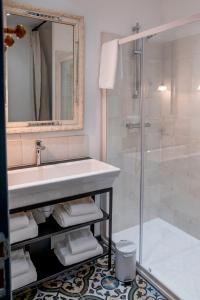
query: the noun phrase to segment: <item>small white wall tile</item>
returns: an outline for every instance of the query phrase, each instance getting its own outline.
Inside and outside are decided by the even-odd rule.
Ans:
[[[67,159],[68,155],[68,147],[67,138],[63,137],[58,137],[60,138],[55,137],[51,138],[46,138],[42,139],[42,142],[45,147],[45,150],[42,151],[42,160],[45,162],[61,160],[63,160]]]
[[[88,145],[88,139],[83,136],[71,136],[69,137],[68,138],[68,155],[69,159],[78,158],[76,157],[82,158],[80,157],[85,157],[89,156]]]
[[[22,151],[22,145],[21,140],[11,140],[7,142],[7,161],[8,167],[15,167],[19,166],[23,164]]]
[[[36,163],[36,157],[35,140],[22,140],[22,164],[25,165],[32,165]]]

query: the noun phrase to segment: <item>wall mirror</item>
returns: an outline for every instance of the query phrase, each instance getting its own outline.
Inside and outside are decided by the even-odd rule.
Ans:
[[[13,34],[7,33],[7,39],[12,38],[14,43],[11,47],[7,47],[5,51],[6,71],[7,98],[6,102],[7,122],[8,133],[66,130],[74,130],[83,128],[83,91],[84,69],[83,65],[84,49],[84,22],[83,17],[65,15],[53,12],[25,6],[19,6],[16,3],[12,5],[10,2],[5,4],[5,29],[9,32],[14,29],[18,25],[22,25],[26,32],[23,38],[18,38]]]

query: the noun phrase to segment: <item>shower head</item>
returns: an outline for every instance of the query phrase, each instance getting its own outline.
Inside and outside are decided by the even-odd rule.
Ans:
[[[132,32],[136,33],[140,33],[139,32],[141,28],[141,26],[138,21],[135,26],[132,27]]]

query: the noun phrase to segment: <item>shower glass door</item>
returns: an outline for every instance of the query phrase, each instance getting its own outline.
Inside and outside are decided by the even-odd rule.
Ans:
[[[138,70],[140,66],[139,57],[135,54],[135,50],[141,45],[135,43],[131,43],[120,47],[119,54],[119,61],[116,84],[114,90],[107,91],[107,154],[106,161],[122,169],[120,175],[114,184],[113,219],[113,241],[117,242],[122,239],[133,240],[132,237],[134,237],[134,242],[139,246],[139,230],[140,184],[141,159],[140,140],[140,84]],[[136,255],[139,257],[139,247]],[[110,35],[110,39],[117,38]]]
[[[144,128],[144,172],[143,229],[142,266],[146,269],[181,299],[186,300],[199,300],[200,288],[199,282],[200,274],[200,23],[196,22],[155,35],[144,39],[143,90],[143,105],[145,122],[151,125]]]

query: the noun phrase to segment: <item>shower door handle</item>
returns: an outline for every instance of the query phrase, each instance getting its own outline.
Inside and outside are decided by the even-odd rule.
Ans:
[[[126,123],[126,128],[128,129],[141,128],[141,123]],[[146,127],[151,127],[151,123],[149,122],[147,122],[143,125]]]

